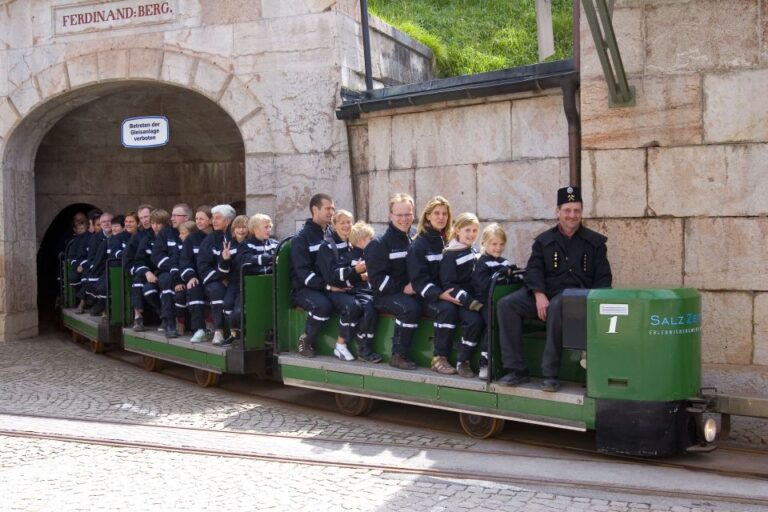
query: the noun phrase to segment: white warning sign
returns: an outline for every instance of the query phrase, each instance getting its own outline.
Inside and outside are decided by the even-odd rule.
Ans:
[[[127,148],[146,148],[162,146],[167,144],[169,140],[169,126],[168,119],[163,116],[146,116],[144,117],[134,117],[125,119],[122,123],[121,132],[121,141],[123,146]]]

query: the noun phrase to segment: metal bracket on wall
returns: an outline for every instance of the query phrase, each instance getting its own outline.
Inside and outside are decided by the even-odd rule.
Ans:
[[[635,105],[635,87],[629,85],[622,61],[612,22],[613,0],[608,6],[605,0],[582,0],[586,18],[595,43],[595,47],[602,67],[608,88],[609,100],[609,107],[626,107]]]

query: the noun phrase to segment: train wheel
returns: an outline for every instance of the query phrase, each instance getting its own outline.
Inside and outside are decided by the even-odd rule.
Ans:
[[[195,379],[198,385],[202,387],[214,387],[218,385],[220,378],[220,374],[196,368],[194,370]]]
[[[505,422],[501,419],[471,414],[461,413],[459,415],[460,424],[465,433],[471,437],[477,439],[485,439],[493,437],[501,433],[504,427]]]
[[[335,394],[335,399],[337,406],[342,413],[349,416],[366,416],[371,412],[374,403],[371,398],[352,395],[340,394]]]
[[[144,355],[142,359],[143,365],[144,370],[151,372],[156,372],[161,369],[162,361],[159,359],[149,356]]]
[[[102,354],[104,351],[104,346],[103,342],[96,340],[89,340],[89,347],[92,353],[97,354]]]

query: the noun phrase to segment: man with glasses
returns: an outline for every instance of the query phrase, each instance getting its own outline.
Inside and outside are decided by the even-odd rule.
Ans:
[[[192,211],[189,205],[182,203],[173,207],[170,220],[170,225],[164,227],[157,236],[152,253],[152,262],[157,269],[157,276],[160,289],[161,315],[162,325],[167,338],[175,338],[179,335],[176,324],[177,311],[174,306],[175,289],[177,285],[183,286],[179,271],[179,257],[182,245],[179,235],[178,226],[191,218]],[[187,304],[178,306],[178,316],[183,318]]]
[[[396,320],[392,344],[392,353],[389,364],[394,367],[405,370],[415,370],[416,364],[408,358],[408,353],[421,313],[421,305],[409,280],[406,262],[406,255],[414,234],[412,225],[414,217],[414,201],[410,195],[400,193],[391,198],[389,205],[390,224],[386,232],[369,243],[364,251],[369,281],[375,295],[376,310],[394,315]]]

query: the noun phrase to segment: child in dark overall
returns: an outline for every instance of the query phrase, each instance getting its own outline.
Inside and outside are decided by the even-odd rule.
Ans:
[[[472,245],[476,240],[479,232],[479,221],[473,213],[462,213],[455,220],[452,227],[449,241],[440,264],[440,280],[443,290],[450,290],[450,295],[462,304],[458,309],[458,314],[462,329],[461,343],[458,352],[456,370],[461,377],[469,378],[476,377],[470,366],[470,359],[475,348],[482,339],[485,326],[485,322],[482,315],[479,311],[483,306],[482,302],[477,299],[472,280],[477,254]]]

